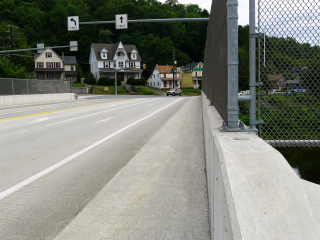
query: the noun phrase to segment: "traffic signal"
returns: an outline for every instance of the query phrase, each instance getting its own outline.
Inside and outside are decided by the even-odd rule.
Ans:
[[[134,71],[138,70],[137,69],[136,65],[135,67],[134,65]]]
[[[146,69],[146,64],[143,64],[143,69]]]
[[[194,67],[190,66],[190,72],[193,72],[193,68]]]

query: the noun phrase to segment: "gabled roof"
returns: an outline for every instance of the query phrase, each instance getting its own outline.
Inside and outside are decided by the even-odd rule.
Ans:
[[[108,52],[108,56],[107,60],[113,60],[113,59],[120,44],[120,42],[113,44],[95,43],[93,43],[92,42],[91,47],[94,51],[96,57],[98,61],[105,60],[107,59],[101,59],[100,53],[103,48],[105,48]],[[141,58],[135,45],[125,45],[123,44],[124,49],[126,53],[130,58],[131,61],[131,57],[130,54],[132,50],[136,50],[137,52],[137,59],[134,61],[141,61]]]
[[[201,62],[192,62],[194,63],[189,63],[184,67],[186,68],[190,68],[192,66],[194,68],[198,66]]]
[[[77,62],[76,61],[76,57],[74,56],[64,56],[64,64],[76,64]]]
[[[159,71],[161,73],[172,73],[172,69],[173,65],[156,65],[156,67]]]
[[[193,69],[197,67],[200,63],[202,64],[202,62],[192,62],[194,63],[188,63],[186,66],[182,67],[182,71],[185,72],[190,72],[190,68],[192,65]]]
[[[52,48],[48,48],[46,49],[41,53],[35,53],[34,56],[34,62],[41,54],[45,54],[46,52],[46,50],[50,50],[54,53],[52,54],[56,54],[61,60],[63,60],[61,56],[58,55],[60,54],[57,54]]]
[[[283,75],[279,74],[274,74],[272,75],[268,75],[269,79],[272,81],[277,81],[281,79],[284,79]]]
[[[63,64],[77,64],[76,59],[76,57],[74,56],[64,56],[64,59],[60,56],[52,49],[49,49],[54,53],[65,63]],[[36,60],[41,54],[46,53],[44,52],[42,53],[35,53],[34,56],[34,60]]]

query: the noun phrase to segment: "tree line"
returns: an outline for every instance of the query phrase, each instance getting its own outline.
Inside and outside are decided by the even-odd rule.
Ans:
[[[176,0],[168,0],[164,3],[153,0],[36,0],[1,0],[0,5],[0,50],[11,50],[11,43],[14,49],[33,48],[39,43],[43,43],[47,46],[60,46],[69,45],[69,41],[78,41],[78,52],[71,52],[67,49],[55,49],[56,53],[76,56],[79,65],[77,69],[80,76],[89,70],[89,58],[91,43],[115,43],[121,41],[125,44],[132,44],[136,45],[143,61],[147,65],[147,69],[152,70],[155,64],[172,64],[173,60],[172,51],[176,52],[175,58],[180,66],[184,65],[192,61],[203,61],[207,27],[207,22],[182,22],[160,23],[130,23],[128,29],[116,30],[114,24],[100,24],[80,25],[80,31],[67,31],[67,16],[79,16],[80,22],[108,21],[115,20],[115,15],[127,13],[130,20],[137,19],[191,18],[202,18],[209,17],[209,12],[195,4],[181,4]],[[23,78],[27,77],[27,73],[33,71],[34,67],[33,60],[33,52],[22,52],[11,55],[0,54],[0,77],[18,77]],[[10,25],[12,30],[10,34]]]

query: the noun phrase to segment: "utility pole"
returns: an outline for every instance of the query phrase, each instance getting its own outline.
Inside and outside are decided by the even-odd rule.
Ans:
[[[173,66],[172,70],[173,76],[173,88],[175,88],[175,84],[174,80],[175,76],[175,71],[174,73],[175,69],[174,71],[175,67],[175,50],[173,50]]]
[[[10,42],[11,50],[13,50],[13,38],[12,25],[10,25]],[[13,55],[11,52],[11,63],[13,63]]]

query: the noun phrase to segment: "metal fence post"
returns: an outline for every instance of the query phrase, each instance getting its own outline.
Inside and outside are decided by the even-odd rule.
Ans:
[[[12,93],[14,96],[14,86],[13,79],[11,79],[12,81]]]
[[[239,66],[238,57],[238,0],[227,0],[227,14],[228,36],[228,128],[238,128],[239,124],[239,120],[238,93],[238,64]]]
[[[254,37],[255,33],[255,0],[250,0],[249,3],[249,37],[250,35],[249,42],[249,73],[250,71],[249,78],[249,82],[251,99],[250,104],[250,129],[256,130],[256,38]]]
[[[29,87],[29,80],[27,80],[27,86],[28,94],[30,94]]]

